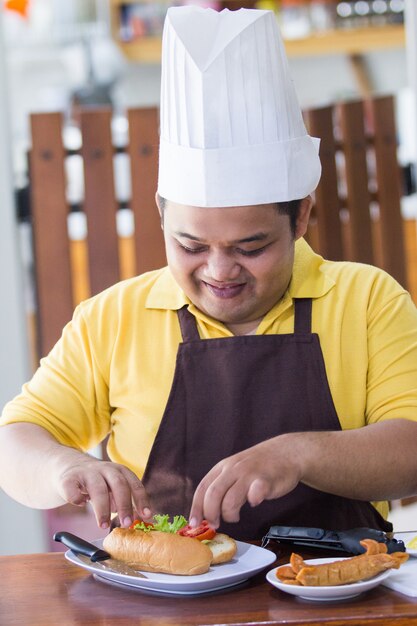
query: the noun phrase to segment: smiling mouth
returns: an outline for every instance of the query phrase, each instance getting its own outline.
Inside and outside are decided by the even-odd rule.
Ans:
[[[224,299],[228,299],[233,298],[241,294],[241,293],[245,287],[245,283],[225,285],[221,286],[215,285],[202,281],[203,283],[211,294],[218,298]]]

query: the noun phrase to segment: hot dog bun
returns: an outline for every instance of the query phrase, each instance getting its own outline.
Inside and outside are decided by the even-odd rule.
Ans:
[[[212,553],[208,546],[195,539],[181,536],[174,533],[166,533],[158,531],[145,532],[141,530],[116,528],[103,540],[103,548],[114,558],[125,562],[136,569],[146,571],[182,575],[194,575],[206,573],[209,569],[212,559]]]
[[[211,563],[213,565],[227,562],[231,560],[235,555],[237,550],[237,545],[234,539],[225,534],[220,533],[216,533],[213,539],[207,542],[207,544],[211,551],[213,556]]]

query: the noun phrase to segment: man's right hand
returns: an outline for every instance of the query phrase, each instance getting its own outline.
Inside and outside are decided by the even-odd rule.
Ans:
[[[99,460],[80,453],[80,458],[72,460],[61,474],[56,477],[56,488],[58,493],[64,501],[77,506],[84,506],[87,502],[91,504],[99,527],[104,529],[110,526],[111,513],[117,513],[122,527],[128,527],[137,516],[146,521],[152,517],[152,512],[144,486],[134,473],[124,466],[119,464]]]
[[[0,427],[0,487],[10,496],[26,506],[41,509],[55,508],[67,503],[81,507],[90,501],[100,528],[107,528],[110,524],[111,513],[117,513],[122,526],[129,526],[133,516],[146,520],[153,516],[148,498],[143,485],[134,473],[122,465],[97,459],[77,449],[62,445],[46,429],[34,424],[22,422]]]

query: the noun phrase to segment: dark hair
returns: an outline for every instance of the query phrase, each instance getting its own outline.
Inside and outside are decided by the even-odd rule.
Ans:
[[[296,228],[296,224],[300,208],[301,203],[301,199],[294,200],[283,202],[277,202],[276,207],[279,213],[283,215],[288,215],[290,220],[290,226],[293,236],[295,236]],[[158,194],[159,207],[162,215],[166,205],[167,200]]]
[[[296,230],[296,224],[301,204],[301,199],[291,200],[292,201],[280,202],[276,203],[276,207],[279,213],[284,215],[288,215],[290,220],[290,226],[293,236],[295,236]]]

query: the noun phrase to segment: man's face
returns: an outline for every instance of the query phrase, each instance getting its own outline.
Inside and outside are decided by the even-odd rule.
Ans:
[[[293,267],[295,239],[304,234],[304,230],[299,219],[295,238],[291,231],[289,217],[279,213],[274,204],[238,207],[216,208],[203,208],[178,204],[167,201],[164,211],[163,222],[168,264],[175,279],[188,297],[202,312],[223,323],[235,334],[244,334],[255,329],[264,315],[281,299],[289,284]]]

